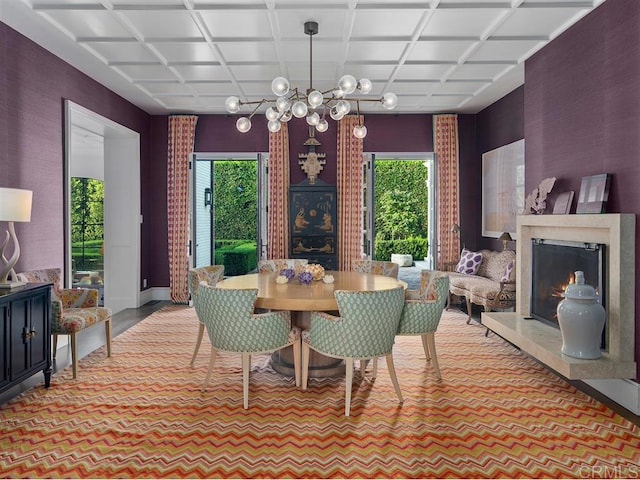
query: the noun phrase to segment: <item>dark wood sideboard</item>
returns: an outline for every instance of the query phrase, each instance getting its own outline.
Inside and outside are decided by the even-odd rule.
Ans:
[[[0,393],[5,391],[27,379],[40,370],[44,373],[45,387],[49,389],[52,370],[51,347],[51,283],[30,283],[23,287],[11,290],[0,290]]]

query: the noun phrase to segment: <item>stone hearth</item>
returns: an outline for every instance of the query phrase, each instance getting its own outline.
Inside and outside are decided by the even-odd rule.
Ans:
[[[636,366],[634,359],[635,287],[635,214],[576,214],[572,215],[523,215],[518,217],[517,228],[517,296],[515,312],[494,312],[482,313],[482,324],[562,375],[570,379],[594,379],[635,378]],[[606,261],[607,349],[599,360],[586,360],[569,357],[561,353],[562,341],[560,330],[536,320],[525,319],[530,313],[531,279],[531,238],[606,244]]]

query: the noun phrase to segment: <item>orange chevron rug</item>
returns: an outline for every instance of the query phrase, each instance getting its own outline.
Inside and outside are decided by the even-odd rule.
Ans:
[[[207,367],[209,349],[203,346],[194,368],[188,365],[196,337],[197,322],[193,308],[171,306],[159,311],[115,339],[111,359],[100,349],[82,361],[77,380],[73,380],[69,369],[53,377],[51,388],[37,387],[0,408],[0,477],[132,478],[222,478],[493,478],[502,477],[637,478],[640,474],[640,432],[636,426],[552,374],[496,336],[485,337],[483,328],[466,324],[464,314],[446,312],[436,337],[443,380],[438,384],[431,365],[426,364],[419,337],[399,337],[393,352],[405,403],[398,405],[383,359],[375,382],[355,374],[351,418],[344,418],[344,379],[310,379],[308,392],[296,388],[292,380],[272,371],[265,356],[254,357],[250,387],[250,408],[243,411],[240,356],[222,355],[207,393],[199,392]]]

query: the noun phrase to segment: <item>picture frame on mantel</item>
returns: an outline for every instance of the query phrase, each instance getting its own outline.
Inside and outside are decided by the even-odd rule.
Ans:
[[[570,214],[574,196],[574,191],[567,191],[559,194],[555,201],[553,210],[552,214]]]
[[[598,174],[600,175],[586,176],[582,178],[576,211],[577,214],[582,214],[605,213],[608,199],[611,178],[611,174]]]

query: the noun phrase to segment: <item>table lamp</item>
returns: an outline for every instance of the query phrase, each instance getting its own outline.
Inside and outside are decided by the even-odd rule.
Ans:
[[[31,217],[32,195],[32,191],[28,190],[8,188],[4,188],[0,187],[0,221],[4,221],[8,222],[8,228],[5,239],[0,242],[0,289],[12,289],[26,284],[18,281],[14,268],[20,256],[20,246],[15,231],[14,222],[29,222]],[[11,238],[14,244],[13,253],[9,259],[5,258],[5,250]]]
[[[503,250],[506,250],[507,246],[507,242],[512,241],[514,241],[513,240],[509,232],[503,232],[501,236],[500,236],[498,240],[501,240],[503,243]]]

